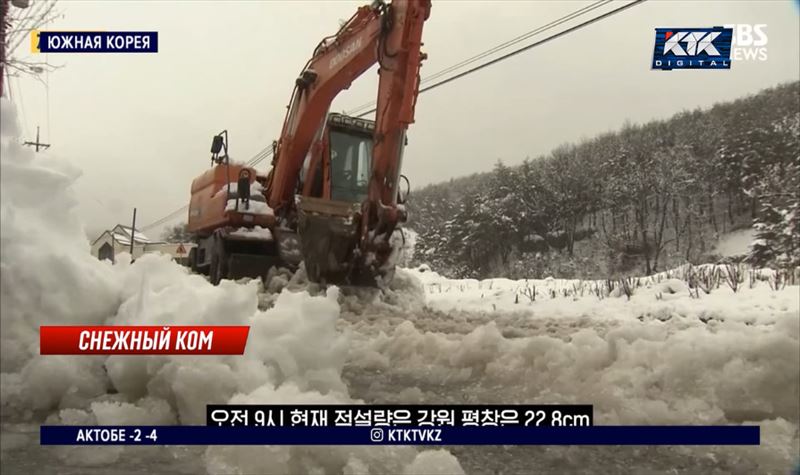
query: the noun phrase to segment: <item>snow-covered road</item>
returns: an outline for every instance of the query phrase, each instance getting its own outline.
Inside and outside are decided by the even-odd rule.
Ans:
[[[639,289],[632,298],[544,297],[542,301],[515,304],[512,290],[525,282],[451,281],[434,275],[421,277],[427,282],[426,306],[382,311],[375,305],[343,315],[357,335],[344,376],[353,395],[369,402],[478,403],[593,403],[597,424],[727,424],[756,423],[762,426],[762,447],[710,448],[501,447],[495,448],[471,447],[451,450],[468,473],[561,473],[574,471],[587,473],[633,471],[640,473],[784,473],[797,461],[800,379],[798,339],[798,287],[775,292],[764,282],[737,292],[723,286],[695,300],[686,293],[662,295],[663,288],[680,286],[674,280]],[[542,287],[564,285],[564,281],[535,283]],[[499,309],[505,300],[518,310]],[[451,290],[439,293],[439,284]]]
[[[285,384],[302,374],[300,386],[283,391],[269,387],[233,399],[259,402],[327,400],[318,390],[370,403],[593,403],[597,424],[725,424],[756,423],[762,426],[762,447],[450,447],[448,452],[423,452],[418,473],[450,473],[460,467],[467,473],[616,473],[786,473],[798,457],[799,336],[797,287],[774,291],[764,282],[736,293],[722,286],[697,300],[683,294],[654,297],[676,281],[639,289],[632,298],[544,297],[542,301],[515,303],[517,310],[498,309],[510,290],[523,283],[454,281],[413,271],[400,272],[391,290],[384,292],[349,289],[336,292],[336,303],[322,296],[325,292],[295,276],[292,282],[279,277],[273,280],[272,291],[259,294],[261,308],[273,307],[261,315],[274,319],[270,328],[255,326],[249,344],[255,346],[260,331],[280,348],[263,359],[294,360],[279,367]],[[35,425],[4,426],[4,468],[21,473],[45,473],[58,466],[70,473],[120,473],[144,466],[181,474],[207,469],[215,473],[301,473],[316,467],[332,473],[382,473],[406,470],[417,456],[412,449],[276,448],[284,465],[263,465],[269,459],[262,448],[234,447],[153,449],[133,448],[93,448],[91,456],[81,450],[42,449],[36,445]],[[281,319],[313,319],[328,312],[340,313],[326,324],[298,327],[287,333]],[[136,414],[121,415],[125,408],[92,406],[97,418],[135,418]],[[198,395],[196,401],[178,402],[175,409],[182,420],[192,416],[192,404],[205,399]],[[150,275],[164,273],[171,264],[153,259]],[[218,373],[200,377],[199,383],[220,385]],[[296,342],[308,346],[301,354],[286,354]],[[227,291],[253,288],[231,283]],[[543,287],[564,282],[539,282]],[[172,410],[162,407],[167,419]]]

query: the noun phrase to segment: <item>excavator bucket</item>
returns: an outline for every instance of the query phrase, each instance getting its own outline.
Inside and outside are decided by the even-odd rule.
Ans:
[[[341,285],[359,285],[372,286],[377,284],[378,279],[382,276],[382,271],[362,256],[359,247],[359,229],[361,224],[360,205],[356,203],[326,200],[317,198],[302,197],[298,204],[298,228],[301,247],[307,273],[310,280],[321,283]]]

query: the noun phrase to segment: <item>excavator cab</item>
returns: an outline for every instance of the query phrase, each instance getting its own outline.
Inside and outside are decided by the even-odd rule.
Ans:
[[[336,113],[330,113],[317,135],[315,150],[307,155],[300,178],[299,189],[304,197],[318,198],[351,204],[361,203],[367,199],[369,182],[372,170],[373,135],[375,123],[370,120],[351,117]]]
[[[367,201],[369,184],[372,173],[372,159],[375,125],[373,121],[330,112],[317,134],[312,152],[307,155],[301,175],[304,179],[300,187],[302,192],[298,202],[298,227],[301,237],[302,253],[305,257],[306,271],[311,279],[318,282],[324,281],[341,283],[374,282],[374,275],[357,275],[357,269],[353,267],[353,252],[358,248],[363,204]]]
[[[328,121],[328,133],[330,180],[330,199],[336,201],[344,201],[354,203],[360,203],[366,200],[371,169],[372,157],[374,122],[345,116],[338,114],[330,114]]]

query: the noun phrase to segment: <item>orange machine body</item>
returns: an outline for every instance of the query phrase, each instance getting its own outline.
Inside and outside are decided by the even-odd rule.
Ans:
[[[256,170],[241,164],[233,164],[227,165],[223,163],[214,166],[193,180],[191,188],[191,195],[188,222],[188,231],[195,233],[200,236],[209,235],[216,229],[229,226],[259,226],[273,228],[275,221],[274,215],[244,211],[226,210],[229,200],[236,200],[237,196],[235,192],[228,194],[227,190],[229,182],[231,187],[235,188],[241,170],[246,169],[250,171],[250,185],[256,182]],[[253,193],[253,201],[261,199],[262,204],[264,196],[260,193]]]
[[[251,276],[264,275],[268,267],[303,260],[310,280],[317,282],[373,282],[393,271],[391,236],[406,218],[405,209],[398,204],[399,185],[406,131],[412,122],[419,88],[421,63],[427,56],[421,52],[423,25],[430,15],[430,0],[375,0],[361,8],[332,35],[322,40],[296,80],[279,140],[273,145],[272,170],[262,180],[251,167],[228,163],[227,131],[215,136],[211,150],[214,166],[192,182],[188,227],[199,243],[191,260],[193,269],[209,274],[212,283],[239,275],[238,269],[248,267]],[[378,89],[374,121],[329,112],[334,98],[377,63]],[[241,197],[225,190],[246,170],[251,184],[258,180],[264,190],[251,187],[251,213],[230,205]],[[267,233],[254,226],[269,228]]]

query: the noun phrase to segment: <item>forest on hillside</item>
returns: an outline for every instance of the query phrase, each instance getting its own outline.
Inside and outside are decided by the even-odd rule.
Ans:
[[[513,168],[498,161],[492,172],[461,178],[415,190],[409,200],[410,219],[408,226],[418,232],[414,259],[452,277],[602,277],[634,272],[648,275],[678,263],[714,261],[713,246],[720,235],[734,229],[752,226],[757,236],[745,258],[754,265],[793,268],[800,265],[800,111],[800,82],[792,82],[704,110],[684,111],[668,119],[627,125],[620,130],[574,144],[564,144],[544,156],[526,160]]]

